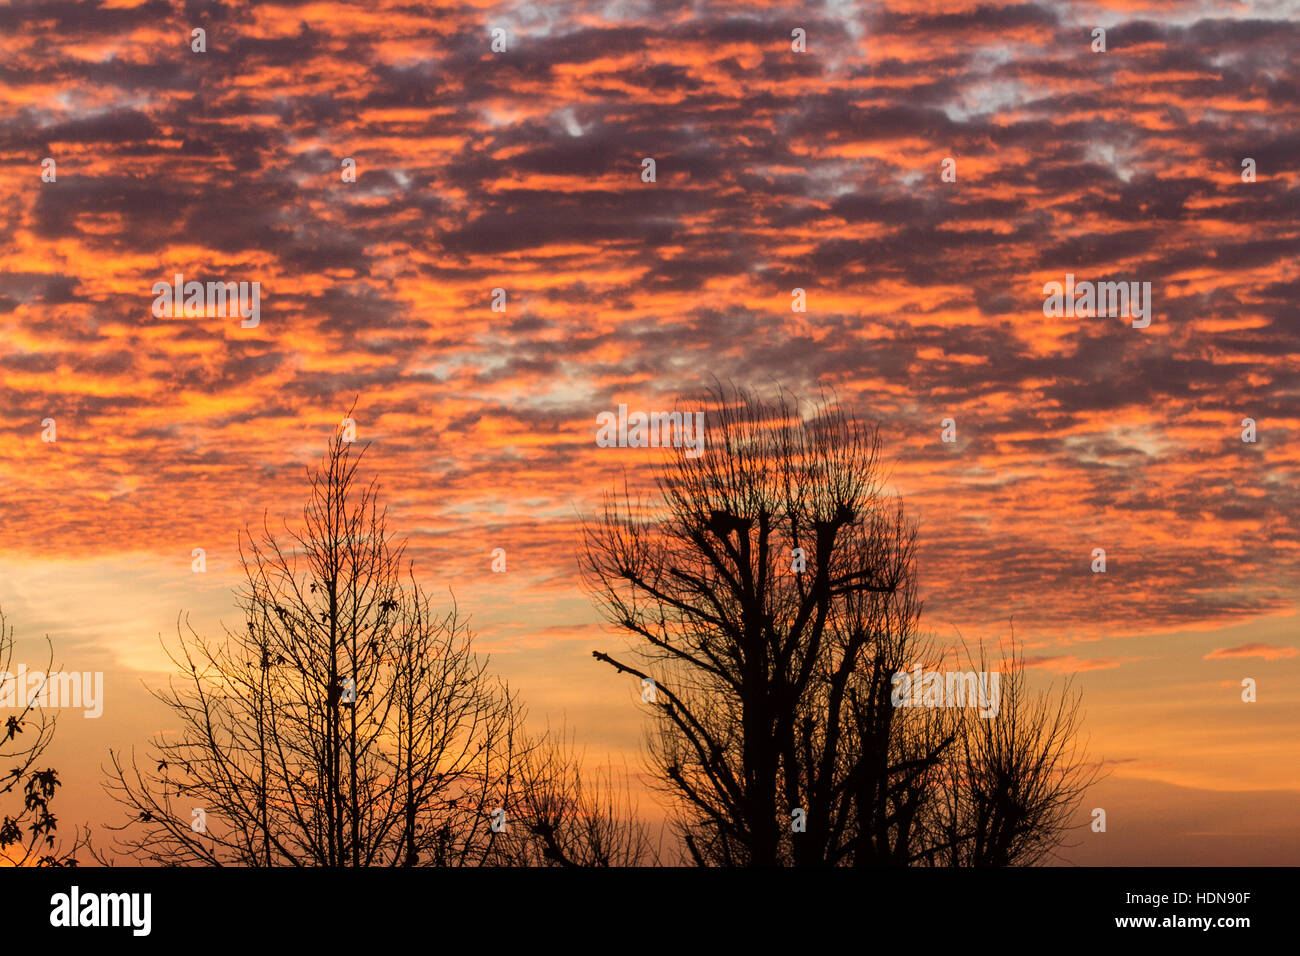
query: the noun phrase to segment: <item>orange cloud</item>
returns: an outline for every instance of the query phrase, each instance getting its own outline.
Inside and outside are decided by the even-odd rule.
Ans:
[[[1086,659],[1072,655],[1024,658],[1024,667],[1049,670],[1058,673],[1072,673],[1099,670],[1105,670],[1117,668],[1126,663],[1130,663],[1141,659],[1133,657]]]
[[[1229,648],[1219,648],[1203,656],[1205,660],[1236,658],[1261,658],[1267,660],[1275,660],[1296,657],[1300,652],[1295,647],[1272,645],[1256,642]]]

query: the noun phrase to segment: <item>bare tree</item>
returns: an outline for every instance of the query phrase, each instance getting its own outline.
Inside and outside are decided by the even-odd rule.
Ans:
[[[377,497],[377,485],[357,476],[362,454],[338,432],[314,474],[300,525],[276,537],[267,525],[239,543],[245,583],[238,596],[243,623],[214,641],[179,627],[179,648],[169,652],[181,678],[156,694],[180,725],[155,739],[145,767],[114,751],[106,789],[130,812],[115,848],[138,859],[168,864],[342,866],[478,865],[503,861],[495,821],[514,814],[516,769],[526,752],[520,704],[507,687],[491,678],[456,607],[440,613],[416,581]]]
[[[1051,855],[1062,843],[1072,815],[1086,789],[1098,779],[1100,768],[1089,764],[1079,737],[1081,725],[1081,693],[1073,689],[1072,677],[1057,695],[1048,690],[1033,693],[1028,689],[1023,655],[1014,641],[1014,636],[1000,665],[1000,698],[997,719],[984,719],[959,710],[957,745],[944,755],[941,772],[943,782],[929,808],[933,838],[927,843],[926,862],[939,865],[986,867],[1036,863]],[[978,662],[967,657],[969,665],[985,672],[990,665],[981,647]]]
[[[989,729],[942,709],[895,707],[892,675],[912,664],[940,659],[931,641],[917,632],[921,606],[916,595],[915,526],[883,488],[879,433],[824,397],[809,408],[783,392],[771,403],[746,390],[715,386],[707,400],[707,449],[700,458],[676,447],[656,474],[657,500],[644,503],[628,494],[606,496],[603,517],[585,526],[584,578],[606,619],[633,637],[639,666],[598,651],[595,658],[656,685],[656,730],[649,743],[656,773],[677,806],[676,825],[695,863],[722,865],[904,865],[935,860],[938,847],[955,834],[939,835],[934,801],[945,785],[1006,787],[994,771],[994,753],[1037,761],[1038,773],[1020,779],[1040,809],[1014,841],[995,837],[998,853],[968,850],[982,838],[964,814],[950,863],[1025,863],[1061,839],[1062,815],[1084,783],[1056,743],[1074,736],[1071,720],[1034,736],[1023,720],[1009,720],[988,740]],[[970,766],[987,772],[985,777],[943,775],[955,754],[970,755]]]
[[[53,867],[77,865],[76,852],[88,846],[87,836],[78,830],[69,845],[60,844],[57,833],[58,821],[50,806],[61,783],[54,768],[37,769],[37,763],[53,739],[57,719],[39,707],[37,697],[19,682],[11,668],[15,643],[13,630],[0,610],[0,681],[7,685],[0,694],[12,694],[10,705],[16,712],[6,715],[0,731],[0,760],[6,765],[0,778],[0,796],[9,805],[0,817],[0,866],[34,866]],[[46,637],[48,653],[45,675],[53,671],[53,646]]]

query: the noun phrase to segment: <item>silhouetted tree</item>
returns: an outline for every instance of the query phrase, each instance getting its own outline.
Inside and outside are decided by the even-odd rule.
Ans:
[[[1089,767],[1079,738],[1081,693],[1072,690],[1072,677],[1058,695],[1048,690],[1032,694],[1027,685],[1023,657],[1013,640],[1001,664],[1000,708],[996,719],[983,719],[968,711],[953,712],[959,727],[954,748],[944,754],[936,796],[927,806],[929,831],[926,842],[926,862],[937,865],[987,866],[1028,865],[1042,861],[1062,843],[1071,816],[1087,788],[1098,778],[1097,769]],[[978,662],[968,659],[969,667],[985,670],[992,665],[981,652]]]
[[[69,845],[61,845],[57,835],[58,821],[50,806],[61,783],[54,768],[37,769],[37,762],[53,740],[56,718],[39,707],[28,687],[20,686],[11,667],[15,642],[13,630],[0,610],[0,680],[13,683],[14,707],[1,718],[0,731],[0,803],[5,809],[0,815],[0,866],[39,866],[52,867],[77,865],[76,853],[87,845],[87,837],[78,830]],[[53,649],[47,638],[48,659],[45,671],[47,675],[53,670]]]
[[[185,627],[173,657],[183,680],[156,694],[180,724],[176,730],[156,738],[145,766],[112,752],[108,789],[130,812],[116,848],[139,859],[171,864],[338,866],[469,865],[506,862],[493,821],[516,817],[515,775],[527,751],[518,701],[502,683],[491,679],[455,606],[439,613],[416,580],[377,500],[377,484],[361,482],[357,473],[362,455],[339,432],[313,475],[301,525],[277,537],[266,527],[240,544],[245,583],[238,595],[243,624],[213,642]]]
[[[606,619],[633,637],[640,667],[598,651],[594,657],[656,685],[651,757],[663,785],[675,798],[677,827],[695,863],[723,865],[901,865],[938,862],[979,865],[1030,862],[1061,841],[1067,810],[1087,781],[1081,760],[1064,745],[1074,737],[1077,700],[1049,714],[1027,701],[1018,675],[998,720],[978,722],[957,709],[893,706],[893,675],[918,663],[931,670],[944,656],[916,630],[922,608],[916,596],[915,526],[883,491],[879,432],[825,399],[807,408],[782,392],[770,403],[744,390],[716,386],[706,402],[707,448],[698,458],[685,447],[671,450],[657,474],[658,499],[647,503],[624,494],[607,496],[602,519],[585,526],[584,577]]]

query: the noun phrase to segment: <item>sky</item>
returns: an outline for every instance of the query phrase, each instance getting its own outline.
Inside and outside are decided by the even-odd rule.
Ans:
[[[713,379],[834,397],[882,428],[890,486],[918,521],[924,626],[943,639],[1022,641],[1036,685],[1082,689],[1089,751],[1107,772],[1079,811],[1107,810],[1107,832],[1078,831],[1057,861],[1075,864],[1292,864],[1300,860],[1300,529],[1300,316],[1300,16],[1294,3],[670,3],[124,3],[24,3],[0,11],[0,603],[19,640],[16,660],[43,667],[46,634],[62,669],[105,672],[104,715],[64,711],[50,756],[65,783],[57,808],[65,823],[121,821],[99,787],[108,747],[129,750],[174,727],[147,690],[165,683],[179,616],[210,632],[233,622],[239,530],[301,509],[306,473],[347,411],[423,582],[470,614],[479,646],[528,703],[533,721],[568,726],[594,762],[614,760],[640,789],[645,715],[635,682],[591,660],[591,651],[624,649],[578,585],[579,526],[623,473],[647,483],[659,451],[596,445],[596,415],[619,408],[666,410]],[[1122,315],[1047,315],[1044,284],[1074,280],[1151,283],[1149,326]],[[157,317],[154,284],[185,280],[259,283],[258,323],[215,309]],[[506,549],[507,571],[492,572],[492,549]]]

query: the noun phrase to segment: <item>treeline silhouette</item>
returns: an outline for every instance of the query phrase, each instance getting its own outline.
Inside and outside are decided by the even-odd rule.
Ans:
[[[144,756],[111,751],[105,786],[126,812],[111,841],[118,857],[162,865],[361,866],[1011,866],[1043,862],[1062,844],[1083,793],[1096,777],[1080,742],[1080,696],[1069,686],[1031,694],[1015,643],[998,655],[943,646],[920,630],[915,525],[885,486],[879,430],[825,397],[805,403],[779,389],[773,399],[719,383],[706,396],[707,451],[668,448],[645,501],[624,484],[583,527],[582,578],[608,626],[628,639],[624,652],[592,652],[597,660],[639,680],[647,713],[649,765],[672,813],[667,835],[639,819],[629,788],[608,768],[588,771],[569,732],[531,732],[518,694],[492,674],[455,602],[441,609],[423,588],[371,480],[361,476],[365,450],[337,431],[314,472],[300,520],[241,534],[240,626],[207,638],[183,622],[171,655],[178,675],[156,694],[178,725],[152,740]],[[974,707],[896,706],[895,675],[919,665],[929,672],[952,666],[1001,674],[997,714],[983,717]],[[76,862],[73,852],[44,854],[40,862]],[[14,824],[48,811],[38,799]]]

